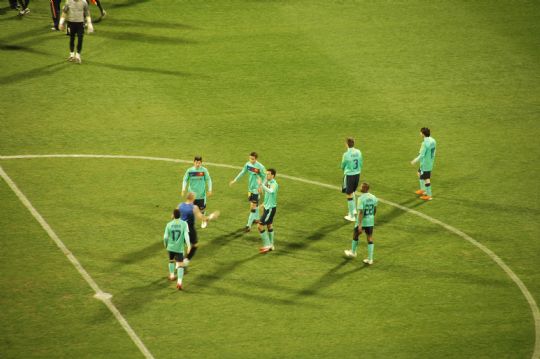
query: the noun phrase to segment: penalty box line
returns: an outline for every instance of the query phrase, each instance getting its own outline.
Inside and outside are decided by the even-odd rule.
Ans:
[[[94,291],[96,293],[94,297],[103,302],[111,312],[144,356],[149,359],[154,359],[154,357],[141,340],[124,317],[112,302],[110,294],[103,292],[94,280],[81,264],[78,260],[57,235],[50,226],[35,208],[14,182],[7,174],[0,165],[0,175],[19,199],[58,247]]]

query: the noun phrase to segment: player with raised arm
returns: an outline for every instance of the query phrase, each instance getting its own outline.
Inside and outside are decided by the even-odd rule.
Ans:
[[[204,215],[196,204],[196,196],[194,192],[188,192],[185,201],[179,205],[178,210],[180,211],[181,219],[187,223],[190,235],[191,250],[183,261],[185,267],[187,268],[190,262],[194,256],[198,248],[198,236],[196,230],[195,220],[196,218],[202,221],[208,222],[209,221],[215,219],[219,216],[219,211],[216,211],[210,214],[208,217]]]
[[[206,199],[212,195],[212,181],[208,170],[202,166],[202,157],[197,155],[194,159],[194,166],[186,170],[183,180],[181,193],[183,198],[187,187],[188,192],[195,192],[195,199],[194,204],[198,206],[203,215],[205,214],[206,204]],[[208,222],[205,220],[201,220],[201,228],[206,228]],[[208,186],[208,193],[206,189]]]
[[[418,174],[420,189],[415,192],[423,200],[428,201],[432,200],[432,196],[431,175],[434,163],[436,152],[436,140],[430,136],[430,129],[424,126],[420,131],[421,136],[424,138],[420,148],[419,155],[411,161],[412,165],[420,161],[420,165],[418,170]]]
[[[264,166],[257,160],[258,156],[257,152],[250,152],[249,159],[240,172],[229,184],[231,186],[239,180],[243,175],[247,173],[249,174],[248,183],[248,200],[250,203],[250,212],[247,223],[244,231],[249,232],[253,223],[254,222],[258,221],[259,213],[258,205],[259,203],[259,195],[261,192],[257,178],[264,180],[266,171]]]
[[[354,148],[355,142],[353,138],[347,138],[346,141],[347,151],[342,155],[341,168],[344,174],[342,186],[342,193],[345,193],[347,197],[348,213],[344,218],[349,221],[355,221],[355,212],[354,193],[358,186],[363,165],[363,159],[361,151],[358,149]]]
[[[260,253],[266,253],[275,249],[274,242],[274,235],[273,222],[277,209],[277,194],[279,186],[275,179],[276,173],[275,169],[271,168],[266,171],[266,180],[263,182],[260,178],[256,178],[261,189],[265,192],[263,204],[264,210],[262,215],[258,224],[258,229],[262,239],[263,245],[260,249]],[[265,232],[264,225],[269,232]]]
[[[189,254],[191,250],[190,239],[188,225],[186,222],[180,219],[180,211],[176,208],[173,212],[172,220],[166,224],[164,236],[164,243],[169,255],[169,280],[175,280],[175,268],[177,273],[177,284],[176,286],[178,290],[182,290],[182,282],[184,271],[183,265],[184,253],[184,246],[187,246],[187,253]]]
[[[362,261],[369,265],[373,264],[374,245],[373,241],[374,221],[378,200],[373,194],[369,193],[369,183],[362,183],[361,188],[361,195],[358,199],[357,209],[358,213],[355,224],[351,250],[345,250],[345,257],[354,258],[357,256],[357,251],[359,236],[365,231],[367,238],[367,250],[368,254],[367,258]]]

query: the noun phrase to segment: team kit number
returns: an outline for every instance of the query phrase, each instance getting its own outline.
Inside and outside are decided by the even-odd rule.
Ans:
[[[370,216],[374,215],[374,210],[375,206],[371,204],[367,205],[366,205],[363,212],[364,214],[364,216]]]

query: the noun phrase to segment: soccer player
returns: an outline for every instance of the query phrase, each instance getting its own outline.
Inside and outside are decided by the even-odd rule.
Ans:
[[[189,192],[194,192],[196,197],[194,203],[201,211],[204,215],[206,207],[206,198],[212,195],[212,181],[208,171],[205,167],[202,166],[202,157],[197,155],[194,159],[194,166],[186,170],[183,180],[182,187],[182,196],[183,198],[187,187]],[[208,222],[204,219],[201,223],[201,228],[206,228]],[[205,190],[208,185],[208,192]]]
[[[428,201],[432,200],[432,188],[430,180],[436,153],[436,140],[431,137],[429,128],[423,127],[420,131],[421,136],[424,138],[420,148],[419,155],[411,161],[412,166],[419,161],[420,163],[418,174],[420,189],[415,192],[423,200]]]
[[[249,159],[240,172],[229,184],[231,186],[246,173],[249,173],[248,186],[248,200],[250,203],[250,214],[245,228],[245,232],[249,232],[253,223],[258,221],[259,213],[258,205],[259,203],[259,195],[261,192],[257,178],[264,180],[266,171],[264,166],[259,162],[257,161],[258,155],[256,152],[250,152]]]
[[[57,31],[59,30],[60,10],[60,6],[61,0],[50,0],[50,4],[51,14],[53,22],[53,26],[50,30]]]
[[[66,17],[67,17],[70,39],[70,54],[68,61],[80,64],[82,62],[81,57],[84,33],[84,22],[86,18],[87,29],[90,34],[94,31],[90,14],[86,0],[67,0],[62,12],[59,23],[59,29],[63,30]],[[77,35],[77,52],[74,53],[75,35]]]
[[[367,237],[367,248],[368,254],[367,258],[362,261],[369,265],[373,264],[374,243],[373,242],[374,218],[376,211],[378,200],[373,194],[369,193],[369,184],[364,182],[361,186],[362,195],[358,199],[357,207],[358,213],[353,234],[352,246],[351,250],[345,250],[345,255],[350,258],[355,258],[357,254],[358,239],[364,230]]]
[[[363,158],[360,150],[355,148],[354,149],[355,142],[353,138],[347,138],[346,141],[347,150],[342,157],[341,168],[344,172],[342,188],[342,193],[345,193],[347,197],[348,213],[344,218],[349,221],[355,222],[355,212],[354,193],[358,186],[363,165]]]
[[[172,220],[166,224],[164,236],[164,244],[169,254],[169,280],[174,281],[175,277],[174,273],[176,268],[177,276],[177,284],[176,286],[178,290],[182,290],[182,281],[184,272],[183,263],[184,244],[187,248],[187,253],[189,254],[191,250],[189,231],[187,223],[180,219],[180,211],[176,208],[173,212]]]
[[[263,245],[260,249],[260,253],[266,253],[275,249],[274,244],[274,237],[273,222],[277,209],[277,194],[279,186],[275,179],[276,173],[275,169],[271,168],[266,171],[266,179],[263,183],[260,178],[256,178],[261,189],[265,192],[263,204],[264,210],[263,215],[262,215],[258,224],[258,229],[262,239]],[[264,227],[265,225],[268,231],[266,234]]]
[[[188,192],[186,197],[186,201],[180,204],[178,208],[180,212],[181,219],[187,223],[190,235],[189,239],[191,244],[191,250],[183,261],[185,267],[189,266],[189,263],[195,254],[197,250],[198,246],[198,238],[196,230],[195,222],[195,218],[205,221],[209,221],[218,217],[219,213],[218,211],[214,212],[207,217],[204,215],[196,204],[196,196],[194,192]]]

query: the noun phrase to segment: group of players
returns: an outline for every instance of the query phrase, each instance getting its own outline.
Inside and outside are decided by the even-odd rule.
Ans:
[[[197,250],[198,241],[195,223],[195,219],[201,220],[201,228],[206,228],[210,220],[216,219],[219,215],[218,211],[206,216],[206,199],[212,195],[212,181],[208,170],[202,166],[202,157],[198,156],[194,158],[194,166],[186,170],[182,184],[182,197],[186,195],[185,200],[173,213],[173,219],[165,225],[164,244],[169,254],[169,277],[171,281],[177,280],[176,289],[183,290],[182,282],[184,273]],[[355,193],[359,185],[363,164],[362,152],[354,147],[355,143],[354,138],[346,138],[347,151],[342,155],[341,168],[344,174],[341,192],[346,193],[348,212],[344,218],[355,223],[351,248],[344,251],[346,258],[356,258],[359,236],[365,231],[367,240],[367,257],[362,261],[368,265],[372,265],[374,256],[374,244],[373,240],[374,222],[378,201],[377,197],[369,192],[370,186],[364,181],[360,186],[360,195],[355,204]],[[240,172],[228,185],[233,186],[243,175],[248,174],[248,200],[250,204],[250,211],[244,231],[249,232],[253,224],[257,223],[262,242],[259,252],[263,254],[275,250],[273,221],[277,210],[277,194],[279,186],[275,179],[276,171],[272,168],[267,170],[258,160],[257,152],[251,152],[248,160]],[[429,128],[423,127],[420,132],[423,139],[418,156],[411,161],[412,166],[419,162],[418,174],[420,189],[415,192],[423,200],[428,201],[432,200],[431,174],[436,152],[436,142],[431,136]],[[262,217],[259,212],[259,198],[264,191],[263,210]],[[185,249],[187,256],[183,257]]]

